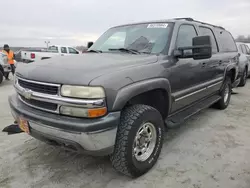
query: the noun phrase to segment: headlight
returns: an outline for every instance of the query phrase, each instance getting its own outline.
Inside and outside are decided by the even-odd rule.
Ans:
[[[60,112],[61,114],[70,116],[79,117],[94,118],[103,116],[107,113],[107,109],[106,107],[100,108],[89,109],[83,108],[74,107],[66,106],[61,106],[60,108]]]
[[[105,97],[105,93],[103,88],[101,87],[93,87],[77,86],[63,85],[61,89],[61,94],[62,96],[78,98],[103,98]]]

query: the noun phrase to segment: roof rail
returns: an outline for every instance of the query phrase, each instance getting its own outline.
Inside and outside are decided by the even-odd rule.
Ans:
[[[189,17],[185,17],[183,18],[174,18],[174,20],[181,20],[194,21],[194,19]]]
[[[225,28],[222,28],[224,27],[214,25],[207,23],[196,20],[192,19],[194,18],[190,18],[186,17],[188,18],[174,18],[174,20],[183,20],[196,22],[202,24],[211,26],[219,28],[223,30],[225,30]]]

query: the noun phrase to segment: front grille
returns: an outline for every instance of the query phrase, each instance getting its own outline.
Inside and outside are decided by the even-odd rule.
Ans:
[[[57,109],[57,104],[47,102],[39,101],[32,99],[27,99],[22,96],[20,96],[23,101],[29,105],[33,106],[35,108],[40,108],[46,110],[52,111],[56,111]]]
[[[26,89],[29,89],[33,91],[41,93],[54,95],[58,94],[58,86],[53,86],[40,83],[36,83],[27,81],[20,79],[18,79],[18,82],[20,86]]]

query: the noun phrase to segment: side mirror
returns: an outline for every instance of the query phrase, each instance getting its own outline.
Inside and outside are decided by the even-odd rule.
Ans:
[[[92,42],[88,42],[87,47],[88,48],[89,48],[95,43]]]
[[[203,59],[207,59],[211,58],[212,54],[212,51],[211,40],[210,36],[197,36],[199,37],[194,37],[192,42],[193,44],[192,46],[186,47],[181,47],[174,51],[174,56],[180,58],[192,58],[195,60]],[[185,51],[193,51],[190,53],[185,53]]]

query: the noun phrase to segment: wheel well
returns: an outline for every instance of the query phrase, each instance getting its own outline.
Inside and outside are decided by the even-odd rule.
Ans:
[[[228,75],[231,79],[232,84],[235,80],[236,70],[234,69],[232,69],[228,71],[226,75],[227,77]]]
[[[158,110],[164,118],[166,118],[169,112],[169,95],[167,91],[163,89],[155,89],[138,95],[132,98],[127,102],[126,106],[128,106],[136,104],[142,104],[150,106]]]

